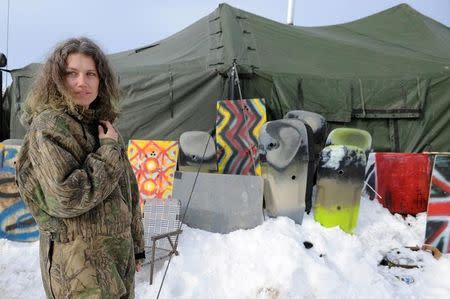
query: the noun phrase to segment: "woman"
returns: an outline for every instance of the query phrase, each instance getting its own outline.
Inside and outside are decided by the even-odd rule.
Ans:
[[[25,104],[24,119],[29,125],[17,163],[17,180],[22,198],[26,201],[40,228],[40,261],[43,283],[48,298],[134,298],[134,271],[139,269],[139,263],[134,262],[144,258],[143,227],[138,201],[139,195],[135,178],[122,145],[118,141],[118,133],[111,124],[117,116],[119,92],[117,82],[104,54],[92,41],[86,38],[73,38],[60,44],[47,60]]]

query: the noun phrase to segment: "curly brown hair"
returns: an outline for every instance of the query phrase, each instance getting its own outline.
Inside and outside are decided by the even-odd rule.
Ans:
[[[90,107],[97,111],[99,119],[108,120],[112,122],[117,117],[119,110],[119,98],[120,94],[117,79],[103,51],[91,40],[85,37],[79,37],[66,40],[57,45],[41,69],[39,74],[33,85],[25,104],[25,113],[32,117],[46,109],[51,109],[63,111],[67,109],[72,110],[76,107],[64,83],[66,72],[67,57],[71,54],[76,53],[80,53],[93,58],[99,75],[99,91],[97,97]]]

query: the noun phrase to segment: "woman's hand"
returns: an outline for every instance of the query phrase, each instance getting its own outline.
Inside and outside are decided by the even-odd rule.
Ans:
[[[98,126],[99,138],[99,139],[108,138],[112,139],[116,141],[118,140],[118,134],[117,132],[109,121],[106,121],[100,120],[100,125]]]

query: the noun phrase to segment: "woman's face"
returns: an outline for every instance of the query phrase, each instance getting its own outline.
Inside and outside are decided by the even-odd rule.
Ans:
[[[79,53],[73,53],[68,55],[66,62],[66,66],[65,85],[75,104],[88,108],[91,103],[98,97],[99,77],[95,63],[92,57]]]

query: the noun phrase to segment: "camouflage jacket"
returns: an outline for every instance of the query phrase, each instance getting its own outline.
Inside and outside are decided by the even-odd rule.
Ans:
[[[84,239],[90,239],[100,236],[111,236],[130,231],[133,239],[136,258],[143,258],[144,251],[143,228],[139,202],[139,193],[136,180],[122,145],[111,139],[98,139],[98,123],[93,110],[66,112],[45,110],[33,119],[24,139],[24,143],[18,157],[16,177],[21,195],[27,204],[39,226],[40,233],[48,236],[51,240],[59,242],[70,242],[80,236]]]

